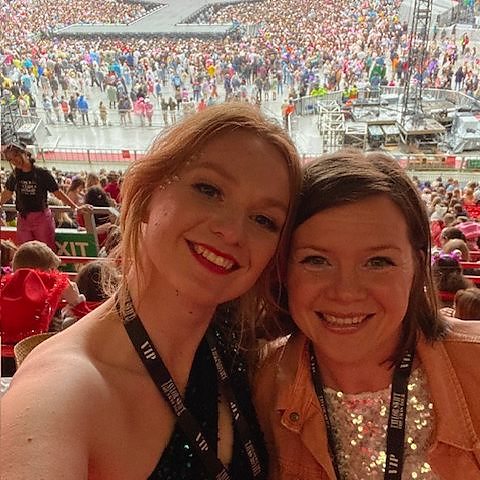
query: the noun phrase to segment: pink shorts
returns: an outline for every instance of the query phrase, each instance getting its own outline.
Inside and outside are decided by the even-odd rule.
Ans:
[[[16,239],[18,246],[28,241],[35,240],[41,241],[45,243],[56,253],[55,232],[55,222],[52,213],[48,208],[41,212],[32,212],[25,215],[18,214],[17,219],[17,228]]]

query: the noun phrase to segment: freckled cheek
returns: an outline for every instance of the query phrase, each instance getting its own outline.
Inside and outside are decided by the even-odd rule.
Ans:
[[[151,210],[147,220],[149,225],[156,227],[160,226],[168,221],[169,221],[169,217],[174,217],[175,213],[168,209],[164,208],[156,208]]]

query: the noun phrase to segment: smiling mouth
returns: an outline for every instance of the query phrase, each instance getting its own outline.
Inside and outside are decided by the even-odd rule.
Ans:
[[[239,263],[232,257],[221,253],[218,251],[204,245],[187,241],[190,249],[196,258],[205,266],[216,273],[229,273],[236,270],[240,267]]]
[[[320,312],[316,312],[318,316],[327,329],[339,332],[349,333],[354,332],[361,328],[374,315],[370,314],[361,314],[352,315],[344,316],[346,315],[339,316]]]

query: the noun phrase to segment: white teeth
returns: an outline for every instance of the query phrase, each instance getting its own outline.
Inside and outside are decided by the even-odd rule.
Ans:
[[[323,319],[328,323],[332,325],[339,326],[349,326],[356,325],[362,322],[366,317],[365,315],[360,316],[348,317],[338,317],[331,315],[327,314],[323,314]]]
[[[195,244],[193,244],[194,251],[216,265],[221,267],[227,270],[229,270],[234,266],[234,262],[223,257],[218,256],[209,250],[202,246]]]

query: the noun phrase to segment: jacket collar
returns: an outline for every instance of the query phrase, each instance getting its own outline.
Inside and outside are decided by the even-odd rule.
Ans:
[[[478,447],[479,441],[473,425],[472,419],[469,413],[467,403],[459,380],[447,352],[444,342],[440,341],[429,343],[422,337],[419,341],[417,347],[417,354],[426,373],[431,396],[434,405],[436,428],[435,441],[444,443],[461,449],[470,451]]]

